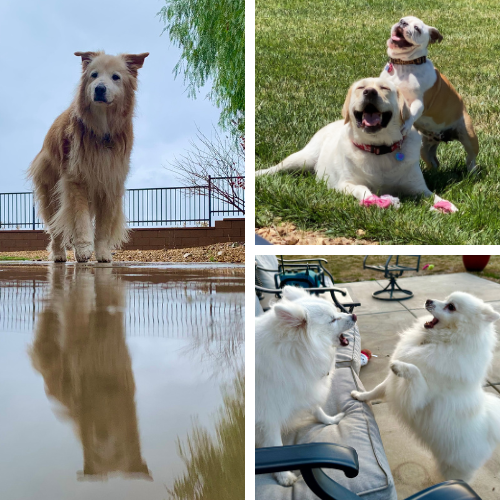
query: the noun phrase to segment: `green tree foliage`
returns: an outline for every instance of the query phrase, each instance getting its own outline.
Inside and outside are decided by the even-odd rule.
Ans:
[[[242,132],[244,121],[245,97],[244,76],[245,78],[244,0],[165,0],[166,4],[158,14],[165,24],[164,32],[168,31],[171,42],[182,49],[182,55],[174,69],[175,77],[183,73],[190,97],[195,97],[201,88],[211,79],[212,89],[208,96],[221,110],[220,125],[227,128],[235,126]]]

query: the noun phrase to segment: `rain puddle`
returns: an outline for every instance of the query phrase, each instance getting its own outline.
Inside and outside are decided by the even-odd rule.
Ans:
[[[244,499],[244,270],[240,268],[206,268],[55,265],[41,266],[6,265],[0,268],[0,498],[11,500],[48,499],[52,500],[175,499]]]

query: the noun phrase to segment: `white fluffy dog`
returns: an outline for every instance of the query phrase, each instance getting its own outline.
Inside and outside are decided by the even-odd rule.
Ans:
[[[425,306],[434,318],[424,324],[418,323],[403,333],[391,359],[391,371],[385,380],[371,391],[361,393],[353,390],[352,396],[362,402],[386,397],[403,423],[413,431],[422,443],[433,452],[444,478],[470,481],[476,471],[488,460],[496,446],[500,443],[500,398],[484,391],[482,387],[492,361],[496,335],[493,323],[500,318],[490,305],[471,295],[463,292],[454,292],[445,301],[427,300]]]
[[[281,430],[302,410],[312,411],[316,419],[326,425],[336,424],[344,417],[343,413],[333,416],[327,416],[321,407],[327,399],[335,366],[336,349],[338,345],[348,345],[348,340],[341,334],[354,326],[357,317],[353,314],[339,313],[334,305],[325,299],[314,296],[299,288],[289,286],[284,288],[283,298],[261,317],[256,318],[256,336],[255,347],[256,369],[256,435],[262,437],[259,446],[282,446]],[[279,483],[285,486],[291,485],[298,478],[291,472],[280,472],[275,475]]]

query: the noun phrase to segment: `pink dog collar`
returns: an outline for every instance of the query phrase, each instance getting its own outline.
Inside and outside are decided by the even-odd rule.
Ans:
[[[404,137],[399,141],[390,146],[384,145],[373,145],[359,144],[352,141],[352,144],[358,148],[364,151],[369,152],[376,155],[382,155],[387,154],[393,152],[398,149],[400,149],[403,143],[405,138]],[[398,157],[397,160],[401,161]],[[402,158],[404,160],[404,154]]]

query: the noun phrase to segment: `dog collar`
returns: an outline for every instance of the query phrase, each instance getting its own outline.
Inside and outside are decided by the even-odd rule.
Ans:
[[[362,150],[376,155],[383,155],[388,154],[395,151],[395,150],[400,149],[405,139],[404,136],[401,140],[389,146],[387,145],[373,145],[359,144],[352,141],[353,145]],[[401,159],[405,159],[401,152],[402,157]],[[397,157],[398,161],[400,158]]]
[[[420,57],[412,60],[408,60],[396,59],[390,58],[390,63],[394,65],[394,64],[399,65],[420,65],[425,63],[426,61],[426,56],[422,56]]]

